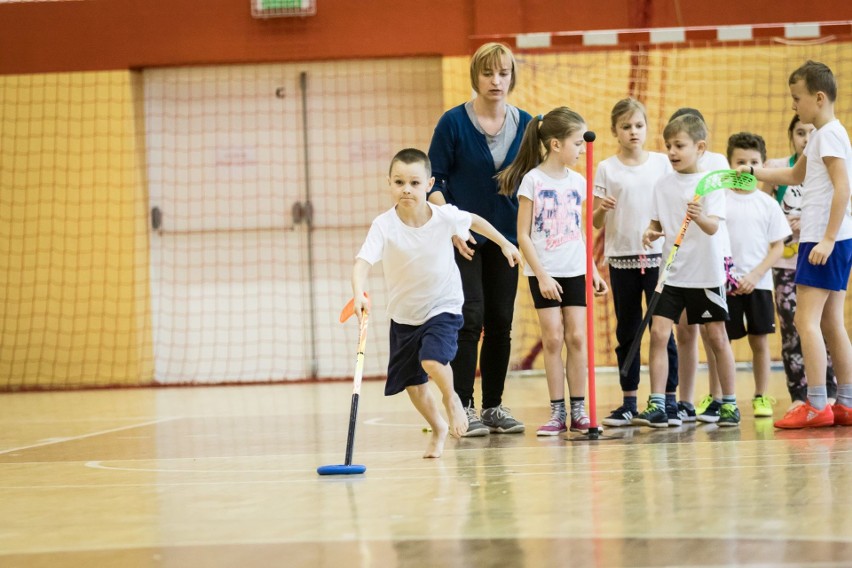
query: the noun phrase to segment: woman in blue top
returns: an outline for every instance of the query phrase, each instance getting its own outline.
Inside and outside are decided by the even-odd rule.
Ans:
[[[449,203],[486,219],[511,242],[517,246],[517,195],[500,196],[495,176],[515,159],[525,129],[532,117],[528,113],[507,103],[506,99],[515,86],[515,58],[508,46],[498,43],[487,43],[478,49],[471,60],[470,71],[471,84],[476,94],[473,99],[444,113],[436,126],[428,154],[432,163],[435,185],[428,199],[435,204]],[[475,243],[469,248],[465,242],[457,241],[456,261],[462,277],[465,300],[463,309],[464,325],[458,336],[458,353],[452,364],[456,392],[467,409],[469,424],[466,436],[484,436],[490,432],[509,433],[523,432],[525,427],[502,406],[502,397],[511,349],[510,336],[518,278],[517,266],[509,268],[498,247],[483,237],[474,234]],[[477,417],[473,396],[478,350],[482,381],[482,415]],[[477,346],[482,335],[483,341],[481,351]]]

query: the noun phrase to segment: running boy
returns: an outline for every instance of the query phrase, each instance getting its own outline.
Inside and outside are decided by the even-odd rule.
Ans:
[[[726,191],[727,219],[733,263],[737,270],[738,287],[727,296],[730,319],[726,324],[729,340],[735,340],[747,336],[753,357],[755,392],[752,404],[755,417],[772,417],[774,399],[766,395],[770,372],[770,357],[768,335],[775,333],[775,318],[772,295],[772,281],[770,269],[783,253],[784,240],[793,234],[783,213],[774,200],[762,191],[747,191],[731,189]],[[745,132],[732,134],[728,141],[727,155],[731,168],[741,166],[762,167],[766,159],[765,141],[761,136]]]
[[[432,435],[423,458],[441,457],[447,434],[460,438],[467,429],[467,416],[459,398],[454,392],[452,368],[448,365],[457,351],[457,334],[462,324],[461,308],[464,300],[459,272],[454,260],[452,235],[467,240],[470,228],[496,242],[511,266],[520,261],[519,251],[489,223],[478,216],[462,211],[451,205],[437,206],[426,201],[426,195],[434,183],[428,156],[418,149],[403,149],[392,158],[388,179],[394,206],[374,220],[355,261],[352,279],[355,312],[360,319],[363,310],[369,310],[364,291],[364,284],[371,266],[381,260],[389,299],[387,309],[390,320],[390,350],[385,395],[390,396],[405,390],[416,408],[432,428]],[[442,416],[428,386],[428,377],[432,377],[442,394],[449,425]]]
[[[806,373],[809,382],[807,403],[794,408],[774,425],[780,428],[797,428],[852,424],[852,345],[844,323],[844,304],[852,260],[852,206],[850,200],[852,146],[845,128],[834,116],[834,104],[837,94],[836,80],[829,66],[809,60],[790,75],[788,82],[793,102],[792,108],[804,123],[812,123],[817,129],[811,136],[803,155],[792,167],[776,169],[753,168],[758,179],[776,185],[803,185],[799,254],[795,278],[798,302],[795,323],[801,337]],[[825,381],[827,360],[826,345],[831,353],[838,381],[837,400],[833,406],[828,404]],[[750,167],[740,166],[739,171],[753,171]]]
[[[707,127],[701,119],[693,115],[685,115],[672,120],[663,131],[669,159],[675,171],[660,178],[654,188],[652,219],[643,236],[643,244],[647,248],[660,237],[665,236],[664,251],[670,250],[687,214],[692,221],[685,235],[652,318],[650,356],[651,394],[647,408],[633,420],[634,424],[661,427],[668,427],[664,390],[668,372],[667,345],[672,328],[686,310],[687,324],[702,324],[706,326],[709,346],[715,356],[723,391],[723,403],[720,410],[719,426],[738,426],[740,419],[734,392],[735,372],[733,355],[725,329],[725,322],[728,318],[724,285],[723,245],[718,235],[719,223],[725,216],[725,194],[721,190],[710,193],[697,202],[692,200],[697,185],[704,174],[699,171],[698,161],[706,147]]]

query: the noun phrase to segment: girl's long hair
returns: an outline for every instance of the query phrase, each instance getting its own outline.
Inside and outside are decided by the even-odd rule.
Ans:
[[[509,196],[515,193],[524,175],[539,165],[546,157],[549,152],[549,142],[554,139],[561,141],[581,129],[585,128],[585,122],[579,114],[566,107],[557,107],[545,115],[539,115],[529,122],[524,133],[517,156],[504,170],[498,173],[496,177],[499,187],[499,194]]]

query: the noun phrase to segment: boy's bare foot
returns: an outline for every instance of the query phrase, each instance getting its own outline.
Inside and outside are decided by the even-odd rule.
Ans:
[[[449,423],[449,434],[456,438],[460,438],[467,432],[468,426],[468,418],[464,408],[457,394],[453,393],[451,399],[445,402],[445,407],[448,415]]]
[[[433,430],[423,458],[438,458],[442,455],[444,446],[448,433],[448,425],[441,419],[441,424],[436,428],[433,424],[432,429]]]

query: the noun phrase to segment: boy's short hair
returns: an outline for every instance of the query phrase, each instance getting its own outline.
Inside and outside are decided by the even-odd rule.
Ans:
[[[808,91],[812,95],[821,91],[825,93],[831,103],[835,102],[837,94],[837,85],[836,80],[830,68],[825,64],[809,60],[797,69],[790,75],[788,83],[792,85],[802,79]]]
[[[762,163],[766,161],[766,145],[764,139],[759,135],[747,132],[740,132],[731,135],[728,140],[727,153],[728,162],[730,163],[734,149],[753,150],[759,151]]]
[[[512,51],[506,44],[495,42],[489,42],[479,47],[471,59],[470,68],[470,75],[471,85],[474,91],[478,93],[478,79],[480,74],[486,69],[490,69],[497,72],[502,64],[502,57],[507,56],[510,62],[512,74],[509,86],[508,92],[511,93],[515,87],[516,77],[516,62]]]
[[[707,127],[703,120],[694,114],[682,114],[669,122],[664,129],[663,136],[664,140],[667,141],[682,132],[686,133],[694,142],[705,141],[707,137]]]
[[[697,109],[689,107],[681,107],[673,113],[669,119],[669,122],[673,121],[673,120],[682,116],[689,115],[696,116],[707,124],[701,112]]]
[[[422,163],[427,173],[427,177],[431,177],[431,163],[426,153],[416,148],[405,148],[407,149],[400,150],[391,160],[389,168],[389,175],[391,174],[393,167],[396,162],[400,162],[407,164]]]

